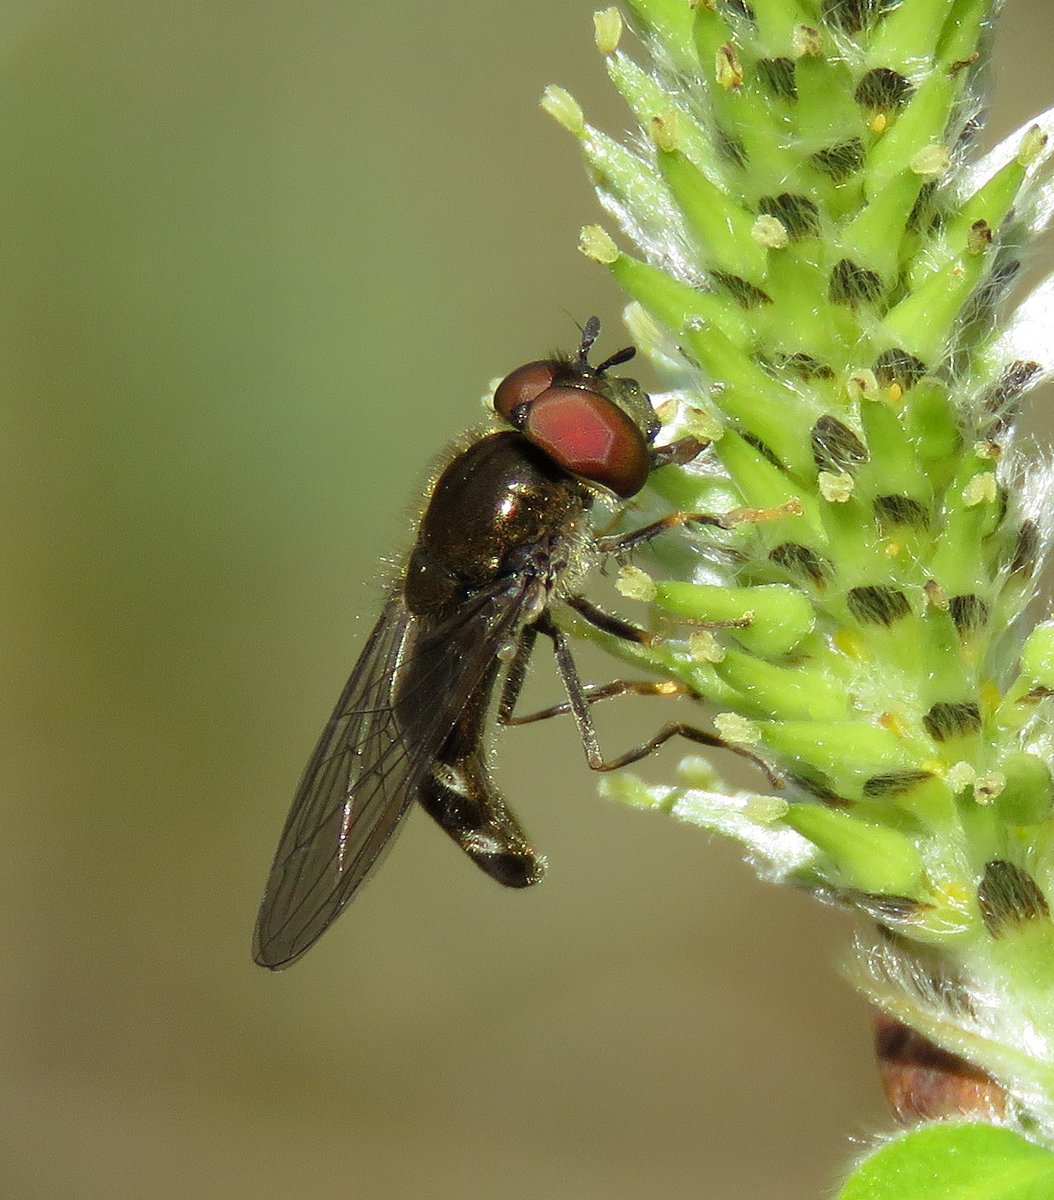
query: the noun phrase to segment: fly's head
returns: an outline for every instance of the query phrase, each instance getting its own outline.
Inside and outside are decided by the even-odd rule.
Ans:
[[[587,322],[575,357],[555,357],[524,364],[504,378],[495,391],[494,406],[497,413],[567,472],[627,499],[642,490],[652,466],[652,445],[660,427],[647,395],[635,380],[608,374],[609,369],[628,361],[636,353],[632,346],[619,351],[594,368],[587,359],[601,327],[596,316]]]

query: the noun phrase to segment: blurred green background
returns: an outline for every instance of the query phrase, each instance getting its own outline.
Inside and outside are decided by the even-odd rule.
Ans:
[[[294,971],[273,977],[249,962],[250,925],[297,775],[379,608],[381,562],[401,552],[431,454],[478,416],[487,379],[575,337],[574,321],[596,311],[608,321],[604,352],[621,343],[620,299],[604,274],[574,251],[579,224],[597,217],[573,144],[535,106],[546,82],[566,83],[614,131],[625,123],[592,45],[590,5],[457,3],[7,0],[0,12],[0,369],[2,384],[3,871],[0,875],[0,1194],[7,1200],[337,1198],[740,1197],[813,1200],[885,1118],[870,1059],[868,1014],[832,968],[851,928],[839,915],[757,882],[728,845],[598,800],[571,726],[557,721],[504,736],[498,775],[551,866],[547,882],[529,894],[503,893],[418,814],[350,915]],[[1016,0],[1004,19],[991,140],[1050,102],[1048,1]],[[603,743],[613,753],[659,724],[656,702],[627,702],[602,714]],[[527,702],[557,698],[557,679],[542,655]],[[669,778],[675,751],[648,769]]]

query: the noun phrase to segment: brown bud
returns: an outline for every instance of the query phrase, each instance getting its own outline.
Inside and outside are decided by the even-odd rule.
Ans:
[[[983,1071],[966,1060],[941,1048],[900,1021],[884,1013],[875,1016],[875,1046],[880,1075],[887,1101],[896,1119],[904,1124],[954,1117],[976,1118],[990,1121],[1002,1117],[1006,1110],[1006,1093],[999,1084]]]

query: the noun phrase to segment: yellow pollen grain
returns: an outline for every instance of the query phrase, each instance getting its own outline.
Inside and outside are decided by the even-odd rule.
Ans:
[[[699,661],[711,663],[718,663],[724,660],[726,656],[726,651],[717,640],[713,633],[706,631],[697,631],[690,635],[688,641],[689,652],[693,658]]]
[[[583,255],[591,260],[604,265],[611,265],[619,259],[620,253],[614,241],[606,231],[600,225],[592,224],[581,227],[578,248]]]
[[[923,590],[929,604],[934,608],[945,613],[949,610],[949,604],[943,590],[935,580],[931,579],[925,583]]]
[[[1002,702],[1002,696],[996,682],[990,679],[985,679],[979,689],[979,697],[982,714],[986,716],[994,712]]]
[[[637,301],[632,301],[626,307],[623,314],[624,321],[630,332],[633,342],[639,347],[643,345],[656,346],[660,343],[665,335],[664,330]]]
[[[891,558],[897,558],[902,552],[903,548],[901,544],[890,540],[884,547],[884,553]]]
[[[721,777],[708,760],[696,755],[691,755],[681,761],[676,768],[678,776],[685,782],[693,787],[709,790],[713,790],[721,785]]]
[[[617,591],[626,598],[648,602],[654,599],[657,591],[655,581],[646,572],[639,568],[631,565],[620,567],[615,584]]]
[[[905,738],[910,734],[906,724],[900,715],[893,712],[888,711],[881,714],[878,718],[878,724],[899,738]]]
[[[1006,776],[1000,771],[991,771],[977,779],[974,786],[974,796],[977,803],[984,805],[990,804],[1002,793],[1006,785]]]
[[[785,225],[777,218],[770,215],[761,215],[755,221],[752,227],[751,235],[755,242],[768,249],[778,250],[786,248],[789,243],[789,234]]]
[[[897,404],[902,398],[904,394],[903,387],[897,382],[892,382],[887,389],[887,398],[890,403]]]
[[[1020,165],[1029,166],[1042,151],[1045,147],[1048,139],[1038,125],[1033,125],[1026,133],[1017,155],[1017,160]]]
[[[713,723],[719,734],[725,740],[734,744],[754,744],[760,741],[760,732],[752,722],[736,713],[724,712],[715,715]]]
[[[918,151],[909,162],[909,169],[915,174],[925,178],[936,178],[945,173],[951,167],[951,157],[947,147],[940,145],[929,145]]]
[[[556,85],[550,85],[545,89],[541,102],[541,107],[570,133],[577,137],[582,137],[585,133],[585,123],[582,109],[570,94],[564,89]]]
[[[723,436],[724,429],[715,416],[706,410],[693,406],[687,406],[684,411],[684,417],[685,431],[703,441],[716,442]]]
[[[732,90],[741,86],[744,79],[743,69],[735,49],[730,43],[725,43],[718,50],[715,56],[715,75],[717,83],[726,90]]]
[[[975,895],[962,885],[946,881],[932,888],[934,897],[939,906],[961,911],[966,911],[971,907],[975,899]]]
[[[821,471],[818,476],[818,487],[824,499],[831,503],[846,503],[851,497],[853,491],[854,483],[852,476],[846,472],[836,473]]]
[[[853,631],[844,628],[835,632],[832,637],[832,641],[835,647],[839,652],[857,660],[864,660],[866,656],[862,642]]]
[[[982,503],[992,503],[996,500],[998,493],[995,475],[991,472],[983,472],[972,477],[962,490],[962,501],[967,508],[974,507]]]
[[[594,13],[594,28],[595,44],[600,53],[607,55],[613,53],[617,48],[621,37],[623,26],[622,18],[618,8],[611,7]]]
[[[960,794],[973,784],[976,779],[976,772],[970,764],[964,761],[956,763],[947,770],[944,777],[947,785],[954,794]]]
[[[877,378],[872,370],[865,368],[852,372],[848,377],[846,387],[850,400],[855,401],[861,398],[866,399],[876,399],[880,397],[880,392]]]
[[[744,815],[750,819],[762,824],[772,824],[784,818],[789,810],[790,806],[789,802],[781,798],[769,796],[753,796],[744,805]]]
[[[992,243],[994,236],[993,232],[988,222],[982,219],[973,223],[967,235],[966,249],[968,253],[976,255],[984,253]]]
[[[649,131],[653,140],[659,149],[665,152],[672,152],[678,149],[680,144],[678,115],[675,110],[668,108],[650,118],[649,125]]]
[[[801,24],[794,27],[792,34],[792,51],[795,59],[807,56],[818,57],[822,54],[822,41],[820,33],[815,27]]]
[[[880,135],[884,133],[889,123],[887,114],[879,113],[874,116],[870,123],[870,127],[873,133]]]
[[[669,424],[676,416],[679,406],[678,401],[674,398],[670,398],[655,406],[655,412],[656,416],[663,425]]]

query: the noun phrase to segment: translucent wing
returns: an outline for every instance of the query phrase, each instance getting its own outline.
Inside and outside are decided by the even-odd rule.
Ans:
[[[515,633],[526,589],[523,579],[510,579],[468,601],[454,616],[437,625],[426,624],[408,611],[400,593],[390,598],[318,743],[301,780],[274,859],[256,925],[253,956],[259,964],[274,969],[287,966],[304,953],[333,922],[378,861],[416,796],[418,785],[501,646]]]

